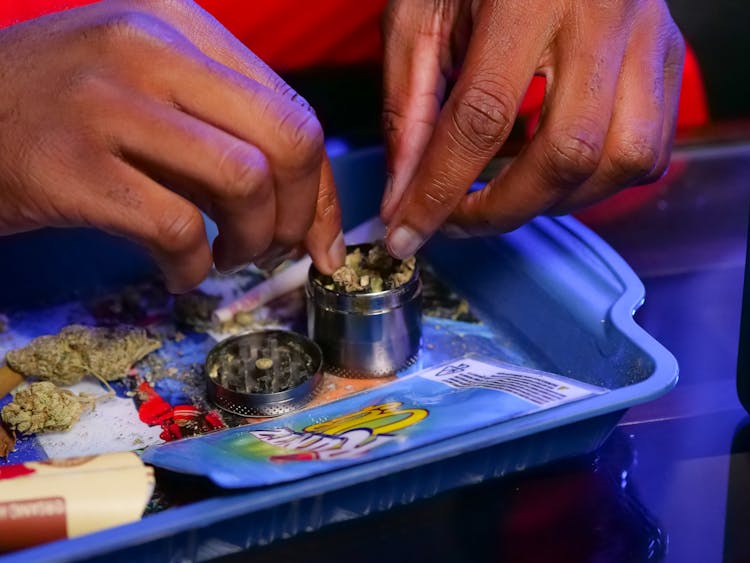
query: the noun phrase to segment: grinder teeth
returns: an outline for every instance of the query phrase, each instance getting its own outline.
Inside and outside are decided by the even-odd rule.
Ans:
[[[308,402],[322,378],[322,355],[318,346],[313,342],[298,334],[279,330],[269,330],[239,335],[219,343],[209,352],[206,362],[206,374],[209,398],[221,408],[241,416],[277,416],[298,410]]]

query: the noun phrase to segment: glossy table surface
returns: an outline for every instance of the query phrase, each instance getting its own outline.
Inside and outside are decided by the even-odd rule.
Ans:
[[[629,190],[580,216],[629,262],[646,285],[646,302],[635,319],[676,355],[682,372],[678,387],[661,399],[630,409],[605,445],[593,454],[448,493],[398,509],[337,524],[234,557],[256,561],[618,561],[669,561],[679,562],[750,561],[750,480],[750,422],[736,395],[735,382],[750,193],[750,145],[736,144],[678,151],[668,176],[658,185]]]

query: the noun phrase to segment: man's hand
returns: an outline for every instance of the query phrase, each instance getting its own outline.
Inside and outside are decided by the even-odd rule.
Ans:
[[[653,182],[662,176],[668,165],[674,132],[685,46],[663,0],[394,0],[385,15],[385,122],[389,172],[381,213],[388,226],[387,248],[400,258],[413,254],[446,220],[446,233],[480,235],[513,230],[541,213],[564,214],[602,199],[623,187]],[[511,165],[483,189],[466,195],[469,187],[506,140],[529,82],[535,74],[546,76],[547,88],[543,112],[536,134]],[[457,82],[443,105],[447,79],[458,70]]]
[[[306,240],[318,268],[329,273],[342,263],[345,254],[334,184],[325,157],[322,130],[310,106],[264,64],[199,7],[187,0],[110,0],[10,27],[0,34],[0,235],[50,226],[92,226],[144,243],[158,262],[172,291],[186,291],[200,282],[211,268],[212,258],[199,208],[218,222],[219,234],[213,245],[213,260],[219,271],[228,271],[250,262],[272,261]]]

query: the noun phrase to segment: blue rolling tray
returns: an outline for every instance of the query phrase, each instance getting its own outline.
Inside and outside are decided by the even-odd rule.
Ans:
[[[592,232],[572,218],[540,218],[515,232],[501,237],[477,240],[448,240],[437,236],[424,250],[424,256],[441,279],[468,300],[480,317],[506,339],[509,350],[526,364],[607,388],[608,392],[375,461],[268,488],[236,491],[151,515],[136,523],[7,555],[1,561],[77,560],[180,561],[209,559],[318,529],[328,524],[382,511],[445,491],[594,450],[602,444],[628,407],[656,398],[676,385],[678,369],[674,357],[634,321],[633,315],[644,299],[644,286],[624,260]],[[99,289],[135,282],[153,275],[153,267],[138,250],[126,243],[96,232],[82,230],[61,232],[45,231],[0,240],[0,254],[6,264],[15,264],[18,271],[4,281],[0,307],[31,307],[41,299],[69,299]],[[334,162],[347,229],[376,212],[384,179],[383,151],[376,148],[343,155]]]

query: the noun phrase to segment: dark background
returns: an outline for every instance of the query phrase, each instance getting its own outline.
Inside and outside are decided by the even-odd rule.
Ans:
[[[669,0],[669,4],[674,18],[690,45],[694,48],[702,70],[707,90],[710,113],[713,119],[720,120],[750,116],[750,29],[750,3],[746,0],[716,0],[705,2],[697,0]]]

